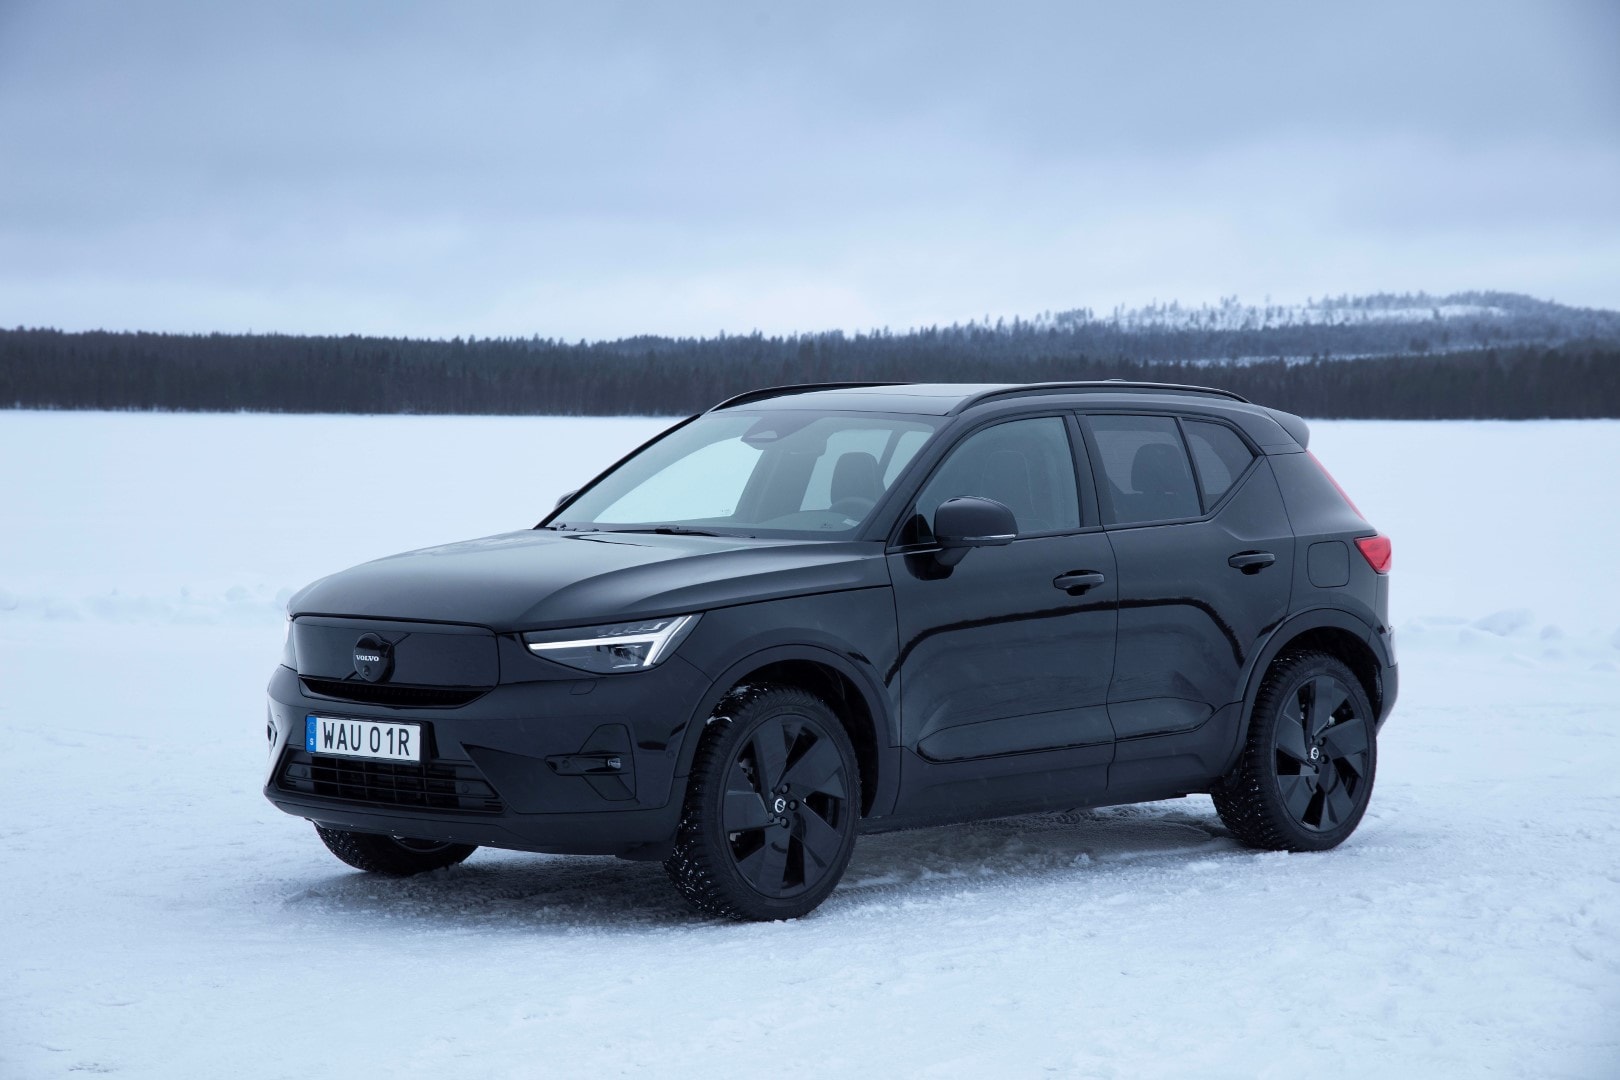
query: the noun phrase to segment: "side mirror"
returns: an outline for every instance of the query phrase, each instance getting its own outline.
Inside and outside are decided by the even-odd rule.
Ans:
[[[576,495],[579,489],[575,489],[564,493],[559,497],[554,505],[554,510],[561,507],[565,503]]]
[[[935,513],[933,529],[939,550],[935,558],[940,565],[948,567],[958,564],[969,550],[976,547],[1005,545],[1017,538],[1017,523],[1012,510],[1004,504],[990,499],[966,496],[948,499],[939,505]]]

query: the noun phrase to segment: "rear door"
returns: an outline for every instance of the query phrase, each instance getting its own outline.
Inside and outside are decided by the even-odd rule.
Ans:
[[[1120,740],[1190,731],[1200,727],[1221,707],[1242,698],[1241,670],[1263,634],[1283,620],[1289,605],[1294,544],[1281,496],[1267,463],[1235,428],[1216,420],[1189,416],[1097,413],[1084,418],[1105,526],[1116,560],[1119,589],[1117,650],[1107,699],[1111,722]]]

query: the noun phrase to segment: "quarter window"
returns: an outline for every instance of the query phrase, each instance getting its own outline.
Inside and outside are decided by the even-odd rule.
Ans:
[[[1127,524],[1198,517],[1203,511],[1185,447],[1173,417],[1125,415],[1090,416],[1089,420],[1105,480],[1105,513],[1109,524]]]
[[[1236,433],[1224,425],[1203,421],[1184,420],[1183,424],[1192,458],[1196,466],[1205,509],[1211,508],[1246,470],[1253,459],[1253,453]]]

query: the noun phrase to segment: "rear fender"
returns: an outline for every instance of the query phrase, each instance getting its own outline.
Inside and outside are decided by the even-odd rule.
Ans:
[[[1245,743],[1253,710],[1266,674],[1272,664],[1294,639],[1312,630],[1325,629],[1343,630],[1368,645],[1384,671],[1393,666],[1382,639],[1368,623],[1352,613],[1336,608],[1317,608],[1295,614],[1277,626],[1267,637],[1264,643],[1252,656],[1244,675],[1242,705],[1234,731],[1234,740],[1220,775],[1225,775],[1235,765]],[[1387,707],[1379,715],[1379,723],[1387,712]]]

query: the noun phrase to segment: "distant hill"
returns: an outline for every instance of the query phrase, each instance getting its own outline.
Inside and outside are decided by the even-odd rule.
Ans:
[[[433,340],[360,337],[0,330],[0,406],[31,408],[383,413],[674,414],[694,412],[741,390],[782,383],[861,380],[1029,382],[1121,377],[1218,385],[1311,417],[1620,417],[1620,312],[1570,307],[1515,294],[1481,292],[1325,298],[1296,305],[1222,303],[1189,308],[1173,303],[1099,314],[1087,309],[893,332],[723,335],[712,338],[637,337],[577,344],[537,337]]]
[[[1460,351],[1509,345],[1554,345],[1587,340],[1620,341],[1620,312],[1567,306],[1518,294],[1498,292],[1469,292],[1438,296],[1420,293],[1325,297],[1298,304],[1245,304],[1234,297],[1194,307],[1172,302],[1099,314],[1089,307],[1047,314],[1028,320],[1015,320],[1012,329],[1054,333],[1091,344],[1097,352],[1121,347],[1137,358],[1188,361],[1252,361],[1258,359],[1346,358]]]
[[[1620,332],[1620,313],[1598,309],[1576,308],[1509,292],[1469,292],[1436,296],[1421,292],[1307,299],[1303,304],[1244,304],[1234,297],[1192,308],[1174,302],[1131,309],[1118,308],[1103,317],[1085,308],[1045,315],[1045,320],[1061,328],[1074,328],[1100,322],[1119,325],[1130,330],[1214,330],[1237,331],[1299,327],[1445,324],[1485,333],[1512,325],[1562,329],[1575,337]]]

